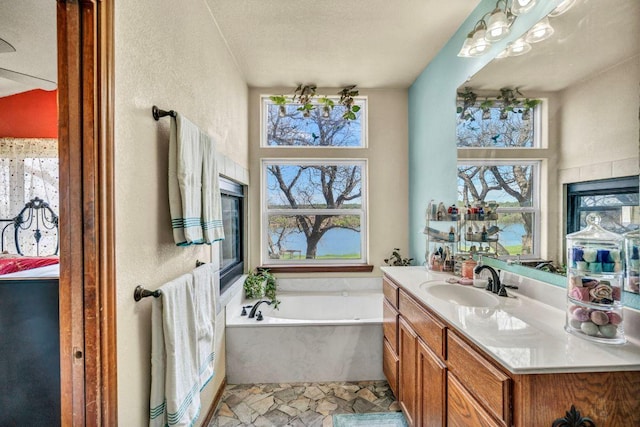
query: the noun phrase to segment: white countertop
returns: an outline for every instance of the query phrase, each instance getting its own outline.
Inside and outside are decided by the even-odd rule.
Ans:
[[[481,308],[457,305],[432,296],[423,290],[430,285],[419,286],[427,281],[444,280],[452,276],[448,274],[428,271],[423,267],[382,267],[382,271],[453,327],[459,332],[494,358],[509,371],[516,374],[615,371],[625,371],[640,370],[640,343],[632,340],[623,345],[602,344],[586,340],[565,332],[565,311],[518,294],[516,290],[507,291],[516,298],[499,298],[499,305],[494,308]],[[457,284],[451,284],[447,286],[464,286]],[[478,289],[479,292],[489,292]]]

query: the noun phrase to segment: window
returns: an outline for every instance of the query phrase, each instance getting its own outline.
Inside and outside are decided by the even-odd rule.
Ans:
[[[263,260],[265,264],[363,264],[367,261],[366,244],[366,161],[353,159],[297,159],[277,160],[269,159],[262,162],[263,199],[262,203],[263,225]]]
[[[458,205],[463,207],[483,202],[487,205],[499,205],[496,211],[498,214],[497,225],[500,230],[498,234],[497,247],[498,255],[504,257],[520,255],[524,257],[537,257],[539,253],[538,233],[536,232],[539,227],[538,179],[540,167],[537,161],[521,161],[517,163],[496,161],[458,161]],[[478,223],[470,222],[463,225],[465,232],[470,227],[481,227]],[[478,229],[472,229],[473,232],[478,232]]]
[[[593,211],[601,216],[601,226],[610,231],[621,234],[637,228],[640,221],[639,181],[637,176],[632,177],[618,178],[570,184],[567,187],[567,233],[576,232],[586,227],[586,216]]]
[[[487,150],[487,157],[479,158],[459,149],[458,164],[458,204],[462,207],[483,203],[487,206],[497,205],[498,220],[496,224],[499,230],[495,250],[498,256],[505,258],[520,256],[524,258],[540,258],[540,203],[541,161],[532,159],[538,157],[532,149],[541,147],[541,133],[543,119],[540,106],[541,100],[518,99],[511,96],[518,90],[501,89],[502,98],[485,98],[481,101],[466,87],[457,102],[457,118],[456,137],[458,149],[481,148]],[[462,225],[465,232],[479,233],[486,224],[473,221]],[[519,160],[495,160],[500,150],[511,150]],[[468,155],[469,159],[465,159],[459,154]]]
[[[360,108],[356,115],[355,120],[345,120],[343,116],[346,110],[344,106],[340,105],[337,97],[327,97],[336,104],[332,109],[326,108],[319,102],[312,102],[314,108],[306,114],[299,110],[301,104],[291,103],[281,106],[274,103],[266,96],[262,96],[262,131],[261,146],[266,147],[322,147],[345,148],[366,148],[366,99],[360,97],[355,100],[355,104]]]
[[[511,109],[507,110],[498,104],[496,100],[486,100],[482,103],[464,108],[464,101],[460,98],[457,103],[458,114],[456,131],[457,137],[457,147],[462,148],[494,148],[501,149],[524,148],[539,148],[541,144],[540,139],[539,124],[541,120],[540,107],[536,106],[526,110],[522,108]],[[491,106],[482,105],[489,102]]]
[[[220,250],[220,282],[221,292],[229,286],[244,273],[244,249],[243,245],[244,237],[243,232],[244,228],[243,203],[244,194],[242,185],[221,177],[219,181],[220,186],[222,210],[223,223],[225,238],[221,243]]]

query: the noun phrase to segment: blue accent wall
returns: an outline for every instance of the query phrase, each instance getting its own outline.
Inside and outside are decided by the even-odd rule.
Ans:
[[[455,111],[456,91],[465,81],[488,63],[512,41],[522,35],[533,25],[554,9],[561,0],[540,1],[530,12],[516,19],[507,38],[493,45],[489,53],[477,58],[460,58],[456,56],[468,33],[482,16],[495,8],[496,0],[483,0],[443,48],[418,77],[409,90],[409,255],[420,264],[425,261],[426,240],[423,232],[425,225],[425,213],[430,200],[450,205],[456,201],[456,174],[457,151],[455,139]]]

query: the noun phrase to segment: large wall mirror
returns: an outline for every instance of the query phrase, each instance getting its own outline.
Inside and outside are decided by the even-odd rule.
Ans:
[[[514,207],[519,196],[521,206],[529,209],[530,217],[516,226],[501,224],[501,229],[515,230],[512,243],[505,241],[500,256],[525,263],[530,259],[530,266],[561,271],[565,262],[564,243],[565,235],[584,226],[584,216],[594,210],[601,214],[606,227],[621,232],[637,228],[640,223],[640,210],[638,205],[640,80],[640,3],[636,0],[622,0],[616,3],[591,0],[576,0],[573,7],[559,16],[547,17],[554,33],[545,40],[532,44],[528,52],[515,56],[498,57],[458,88],[459,103],[465,92],[473,91],[475,108],[481,109],[482,104],[498,106],[505,95],[499,89],[508,88],[519,98],[542,101],[538,106],[533,102],[531,111],[521,106],[517,112],[517,120],[527,120],[526,132],[535,133],[535,137],[517,133],[508,138],[505,130],[491,130],[489,137],[500,143],[498,148],[459,144],[458,155],[459,171],[463,165],[470,171],[478,170],[482,164],[491,164],[515,183],[519,179],[527,184],[516,188],[511,201],[504,199],[504,207]],[[477,130],[482,126],[480,116],[463,115],[458,107],[459,125],[464,120]],[[468,189],[462,190],[464,183],[459,179],[460,200],[464,202],[470,198]],[[512,165],[525,164],[531,160],[530,169],[515,171]],[[495,172],[490,179],[496,181]]]

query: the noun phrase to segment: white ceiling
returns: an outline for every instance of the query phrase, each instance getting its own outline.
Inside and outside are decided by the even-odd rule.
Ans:
[[[56,16],[56,2],[52,0],[0,0],[0,37],[15,48],[15,52],[8,52],[0,53],[0,97],[38,88],[49,90],[55,89],[57,80]]]
[[[350,83],[367,88],[394,87],[408,87],[455,32],[475,7],[479,4],[478,0],[206,0],[218,25],[248,84],[253,87],[294,87],[299,83],[312,83],[324,87],[341,87]]]
[[[599,0],[578,0],[575,6],[563,15],[550,19],[550,23],[555,30],[551,38],[533,45],[530,52],[521,56],[494,60],[464,84],[476,90],[495,90],[501,87],[518,87],[523,91],[559,91],[609,68],[640,54],[640,0],[620,0],[615,2]]]

